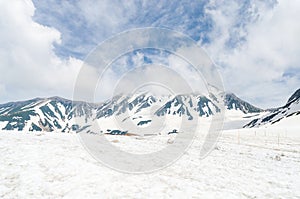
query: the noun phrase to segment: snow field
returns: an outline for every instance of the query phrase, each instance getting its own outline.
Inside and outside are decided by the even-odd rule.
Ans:
[[[178,161],[166,168],[153,173],[143,174],[129,174],[121,173],[106,167],[92,158],[80,143],[77,134],[48,133],[0,132],[0,198],[122,198],[152,198],[157,197],[162,198],[204,198],[300,198],[300,140],[295,130],[280,131],[280,145],[276,142],[277,134],[271,129],[258,129],[240,130],[224,131],[218,140],[212,152],[205,158],[199,157],[199,151],[204,135],[199,134],[191,146]],[[130,145],[139,143],[139,146],[146,148],[155,145],[160,147],[170,144],[165,136],[148,139],[140,139],[136,137],[120,136],[109,136],[109,140],[122,149],[130,150]]]

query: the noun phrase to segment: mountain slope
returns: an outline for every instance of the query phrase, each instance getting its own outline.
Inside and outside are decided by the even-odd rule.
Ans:
[[[288,118],[295,116],[300,115],[300,89],[299,89],[288,99],[287,104],[279,108],[271,109],[270,113],[266,115],[261,118],[255,119],[253,120],[249,123],[244,126],[245,127],[257,127],[265,125],[272,125]]]
[[[224,98],[225,105],[228,110],[233,110],[231,109],[239,110],[246,114],[247,113],[257,113],[263,111],[263,110],[254,106],[247,102],[242,100],[232,93],[226,93],[225,96],[225,100]]]
[[[211,100],[204,96],[190,95],[177,95],[164,104],[162,107],[155,112],[155,115],[159,116],[163,116],[167,114],[177,115],[181,116],[186,115],[188,118],[188,120],[192,120],[193,118],[198,116],[202,117],[203,116],[208,117],[213,114],[220,111],[220,110]]]
[[[82,102],[73,102],[69,100],[57,97],[47,98],[38,98],[26,101],[18,102],[12,102],[0,105],[0,129],[5,130],[48,131],[55,131],[64,132],[79,131],[90,127],[96,121],[100,120],[109,121],[113,117],[121,117],[123,122],[130,119],[138,126],[146,125],[150,125],[153,117],[160,117],[168,115],[172,115],[178,117],[184,117],[191,120],[201,117],[209,117],[221,111],[216,97],[212,95],[206,96],[198,94],[188,94],[161,96],[155,96],[150,93],[140,93],[132,95],[118,95],[103,103],[97,104]],[[245,114],[263,111],[231,94],[222,93],[222,97],[226,109],[236,111]]]
[[[39,131],[55,131],[68,132],[72,130],[76,130],[76,125],[73,120],[74,117],[82,117],[86,121],[93,117],[93,110],[95,107],[95,105],[89,103],[81,102],[72,102],[72,101],[57,97],[41,99],[43,98],[38,98],[31,100],[19,102],[13,102],[1,105],[0,106],[0,125],[1,129],[6,130],[16,130]]]

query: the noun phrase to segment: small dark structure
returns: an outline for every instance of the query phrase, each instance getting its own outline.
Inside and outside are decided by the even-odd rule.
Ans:
[[[141,121],[136,125],[140,126],[148,123],[152,121],[153,120],[147,120],[145,121]]]
[[[126,135],[128,131],[114,130],[108,130],[110,129],[106,130],[109,132],[106,134],[115,135]]]
[[[173,129],[173,131],[167,133],[170,134],[178,133],[177,129]]]

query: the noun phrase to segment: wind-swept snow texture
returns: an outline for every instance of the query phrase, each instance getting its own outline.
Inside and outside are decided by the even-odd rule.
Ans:
[[[159,198],[300,198],[300,150],[299,145],[300,141],[299,128],[293,131],[273,129],[243,129],[231,131],[225,131],[218,141],[210,155],[203,159],[199,159],[199,146],[204,138],[199,134],[193,144],[178,161],[166,168],[153,173],[133,175],[121,173],[106,167],[92,158],[80,143],[76,134],[47,133],[31,132],[0,132],[0,198],[6,199],[17,198]],[[156,136],[148,139],[132,136],[106,135],[111,142],[123,150],[134,152],[133,149],[141,149],[146,152],[171,144],[169,135]]]

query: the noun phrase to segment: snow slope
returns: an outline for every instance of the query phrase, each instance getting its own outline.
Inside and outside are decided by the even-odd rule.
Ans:
[[[288,100],[286,104],[284,106],[277,108],[271,110],[269,114],[267,114],[260,118],[256,118],[244,126],[246,127],[250,127],[269,126],[273,126],[273,125],[277,126],[279,122],[279,126],[284,126],[292,121],[293,124],[298,124],[299,126],[300,119],[299,121],[300,109],[300,89],[298,89]],[[293,122],[294,120],[298,120],[298,122]]]
[[[197,137],[193,144],[178,161],[166,168],[153,173],[136,175],[120,173],[104,166],[92,158],[80,143],[76,134],[25,132],[0,132],[0,198],[114,198],[256,198],[300,198],[300,192],[300,147],[300,135],[287,130],[278,132],[269,129],[245,129],[224,131],[210,155],[203,159],[199,158],[199,146],[202,142],[201,135]],[[109,136],[111,141],[125,150],[130,150],[133,144],[139,143],[139,145],[147,148],[154,145],[161,147],[168,144],[163,135],[159,142],[152,139],[136,139],[136,137],[120,136]]]

